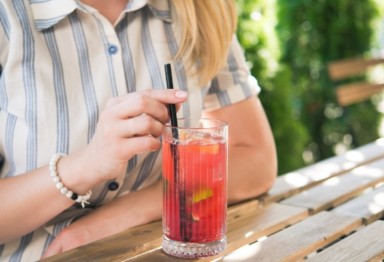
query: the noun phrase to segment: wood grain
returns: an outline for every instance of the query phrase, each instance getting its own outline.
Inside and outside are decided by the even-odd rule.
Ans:
[[[384,58],[379,57],[377,58],[364,58],[360,57],[358,58],[345,59],[332,62],[328,65],[328,69],[331,79],[336,80],[340,80],[349,77],[357,75],[361,75],[365,73],[368,69],[374,66],[384,64]]]
[[[354,262],[369,261],[382,261],[384,258],[384,221],[377,221],[372,224],[352,234],[346,238],[336,243],[332,246],[311,257],[306,261],[311,262],[342,261]]]
[[[343,174],[359,166],[366,164],[384,157],[384,139],[380,139],[357,149],[348,151],[347,153],[324,160],[317,163],[297,170],[278,177],[274,185],[266,195],[259,199],[265,203],[276,202],[309,188],[313,187],[331,177]]]
[[[384,185],[374,190],[361,195],[339,206],[332,210],[332,212],[336,212],[354,216],[363,218],[365,224],[369,224],[379,219],[384,216]]]
[[[242,255],[241,259],[237,261],[255,261],[259,262],[282,261],[297,261],[303,258],[309,254],[325,246],[356,229],[361,225],[361,220],[354,217],[324,211],[311,217],[310,217],[269,237],[265,240],[251,245],[247,252],[248,252],[248,256]],[[232,256],[231,260],[236,261],[234,256]]]
[[[338,103],[342,106],[346,106],[366,100],[376,94],[382,93],[384,89],[384,83],[357,82],[352,84],[342,85],[338,86],[336,92]]]
[[[309,189],[282,201],[281,203],[295,206],[308,208],[311,213],[315,213],[335,207],[356,196],[368,188],[372,187],[379,183],[384,181],[384,160],[379,160],[368,165],[360,167],[352,172],[328,179],[317,186]]]

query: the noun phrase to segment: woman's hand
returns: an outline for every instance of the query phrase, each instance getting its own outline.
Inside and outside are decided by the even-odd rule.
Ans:
[[[55,239],[44,253],[43,258],[49,257],[109,236],[135,226],[142,224],[148,223],[155,220],[160,219],[162,208],[162,180],[155,184],[144,189],[122,196],[115,200],[101,207],[77,220],[62,231]]]
[[[160,142],[159,138],[163,130],[163,126],[169,119],[167,104],[178,104],[186,101],[187,93],[183,91],[163,89],[165,90],[149,90],[142,92],[131,93],[124,96],[114,98],[109,101],[104,111],[101,112],[95,133],[89,145],[81,152],[81,156],[86,172],[83,176],[85,182],[79,184],[87,184],[91,186],[109,179],[112,179],[124,173],[126,169],[127,162],[132,156],[146,152],[158,150],[160,147]]]

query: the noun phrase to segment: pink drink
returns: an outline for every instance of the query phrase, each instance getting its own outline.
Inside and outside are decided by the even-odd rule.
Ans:
[[[178,130],[178,143],[174,144],[172,139],[167,139],[170,137],[163,136],[163,207],[163,230],[166,243],[165,252],[179,257],[192,257],[214,255],[222,251],[225,247],[227,192],[227,151],[226,124],[224,136],[211,136],[209,131],[194,130],[192,135],[184,130]],[[174,245],[182,245],[176,251],[172,250]],[[205,134],[196,135],[196,132]]]

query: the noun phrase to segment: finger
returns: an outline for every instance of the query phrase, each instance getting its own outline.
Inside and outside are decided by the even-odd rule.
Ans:
[[[113,106],[106,110],[102,114],[108,115],[105,117],[110,118],[126,119],[130,118],[145,114],[149,115],[158,120],[164,123],[168,118],[168,113],[166,105],[155,99],[149,96],[139,93],[134,93],[127,97],[119,103]]]
[[[122,102],[127,99],[129,99],[130,96],[138,94],[145,95],[153,98],[164,104],[175,104],[184,102],[188,96],[188,94],[186,91],[173,89],[159,89],[161,90],[147,89],[149,90],[140,91],[116,97],[108,101],[107,106],[107,107],[115,105]]]
[[[146,113],[151,114],[151,111],[146,112],[142,112],[143,108],[150,110],[152,109],[156,112],[156,104],[153,103],[154,100],[164,105],[172,104],[176,104],[178,109],[180,103],[184,102],[187,99],[188,93],[184,91],[180,90],[171,90],[167,89],[155,90],[149,89],[143,91],[131,93],[112,99],[108,102],[108,108],[115,106],[119,104],[130,104],[132,109],[136,109],[136,111],[127,111],[125,110],[120,112],[127,114],[126,117],[137,115],[142,113]],[[147,105],[151,105],[154,107],[147,107]]]
[[[176,106],[176,112],[180,109],[182,101],[183,102],[185,102],[188,97],[188,92],[181,90],[165,89],[163,90],[147,90],[143,91],[144,94],[149,96],[152,97],[152,96],[162,103],[166,103],[166,105],[171,104],[175,104]],[[172,97],[173,94],[177,99],[177,100],[170,101],[169,98],[173,98]]]
[[[158,137],[162,134],[163,128],[163,123],[152,117],[146,114],[142,114],[142,115],[121,121],[117,122],[113,129],[109,129],[110,131],[115,132],[117,136],[124,137],[128,137],[146,135],[150,135],[154,137]]]
[[[118,150],[124,150],[123,154],[126,155],[133,155],[151,152],[159,150],[161,146],[161,143],[159,139],[151,136],[137,136],[139,137],[134,137],[124,140],[119,146]]]
[[[164,124],[168,119],[168,111],[166,105],[165,105],[154,99],[144,95],[140,94],[136,94],[128,97],[119,103],[101,112],[100,117],[100,122],[109,123],[103,126],[108,129],[108,126],[115,128],[119,122],[128,120],[134,118],[138,117],[144,114],[149,116]]]
[[[140,93],[153,98],[163,103],[168,104],[174,104],[183,102],[187,98],[188,94],[187,92],[182,90],[164,89],[156,90],[152,89],[148,89],[146,90],[140,92]]]

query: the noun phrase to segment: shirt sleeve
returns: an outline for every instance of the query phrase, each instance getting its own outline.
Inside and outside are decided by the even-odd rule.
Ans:
[[[226,64],[211,82],[206,96],[204,102],[204,110],[212,110],[227,106],[241,101],[253,96],[258,95],[261,90],[255,77],[250,74],[250,71],[245,59],[244,52],[240,45],[236,36],[234,36],[229,51]]]

